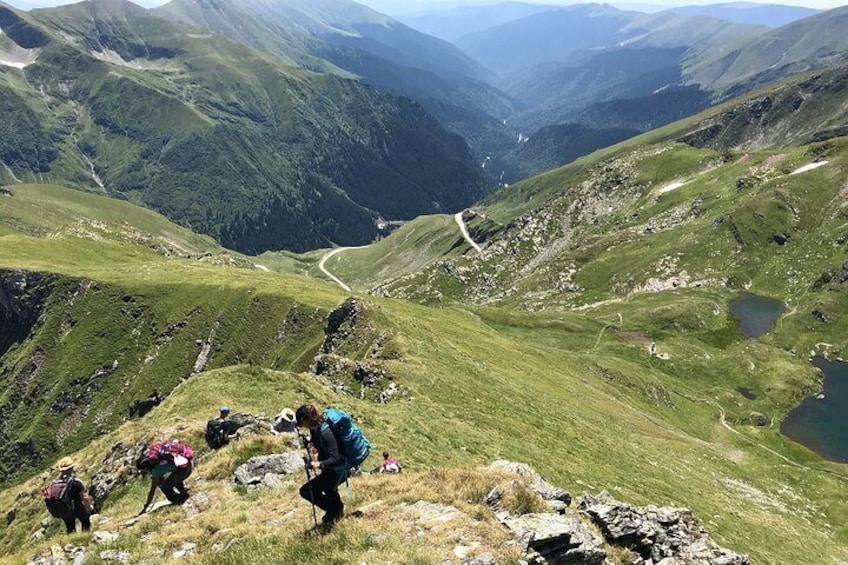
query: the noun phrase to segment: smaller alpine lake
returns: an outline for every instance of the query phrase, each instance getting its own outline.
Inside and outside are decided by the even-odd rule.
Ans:
[[[729,303],[729,307],[732,314],[739,322],[739,330],[745,337],[751,339],[759,337],[769,332],[786,309],[784,303],[778,300],[748,293],[744,293]]]
[[[818,357],[813,360],[813,364],[821,370],[825,377],[823,396],[807,398],[785,418],[780,427],[782,433],[793,440],[809,448],[828,460],[844,463],[848,463],[848,408],[848,363],[831,361]]]

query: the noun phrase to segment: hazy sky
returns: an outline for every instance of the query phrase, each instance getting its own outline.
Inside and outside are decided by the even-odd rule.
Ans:
[[[370,6],[380,11],[390,14],[398,14],[411,11],[416,11],[428,6],[434,6],[480,4],[495,4],[500,0],[359,0],[359,2]],[[648,5],[667,6],[718,3],[715,1],[701,0],[603,0],[617,6],[638,5]],[[845,5],[846,0],[791,0],[784,2],[780,0],[772,0],[772,3],[798,5],[821,9],[827,9]],[[25,9],[72,3],[66,0],[5,0],[8,4]],[[588,3],[592,0],[579,1],[568,0],[523,0],[529,3],[564,4]],[[168,0],[133,0],[138,4],[149,7],[160,6]],[[766,0],[759,3],[770,3]]]

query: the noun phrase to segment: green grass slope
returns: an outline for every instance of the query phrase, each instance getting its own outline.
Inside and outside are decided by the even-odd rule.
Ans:
[[[667,366],[658,366],[644,354],[644,345],[625,342],[598,322],[579,314],[547,316],[511,314],[494,310],[433,309],[392,301],[379,301],[370,306],[380,311],[379,327],[401,339],[400,357],[390,365],[395,381],[411,388],[413,398],[380,405],[335,393],[328,383],[311,376],[236,366],[196,376],[177,387],[167,401],[143,420],[127,424],[86,447],[76,455],[89,477],[108,447],[118,439],[133,443],[137,437],[178,434],[197,445],[204,422],[223,400],[244,410],[271,412],[306,401],[337,405],[356,413],[375,443],[400,455],[411,470],[487,462],[499,456],[530,461],[554,481],[577,492],[606,488],[631,501],[691,505],[720,541],[763,563],[803,563],[811,557],[820,563],[845,557],[844,507],[839,466],[825,464],[786,441],[773,429],[756,429],[739,436],[719,425],[717,403],[728,405],[732,413],[745,410],[741,398],[728,390],[727,368],[739,365],[741,358],[753,358],[772,374],[766,386],[800,378],[813,383],[813,372],[797,359],[775,353],[770,345],[739,341],[727,349],[694,347],[693,351],[716,353],[715,367],[692,379],[694,364],[681,354]],[[140,558],[155,556],[156,544],[142,543],[142,537],[161,526],[167,548],[177,549],[184,541],[200,542],[199,563],[210,558],[216,531],[235,527],[255,556],[287,555],[309,520],[309,507],[295,502],[291,487],[256,497],[231,487],[228,478],[236,464],[253,455],[282,449],[277,443],[237,444],[230,450],[202,459],[194,494],[215,502],[186,522],[178,510],[150,518],[152,524],[126,529],[116,547]],[[0,494],[3,507],[17,507],[17,517],[2,535],[2,543],[23,559],[54,542],[33,542],[29,537],[44,514],[38,500],[17,494],[37,490],[41,478]],[[107,501],[103,513],[119,523],[137,511],[145,486],[138,478]],[[358,502],[372,503],[385,497],[378,485],[354,483]],[[326,547],[344,546],[345,534],[375,527],[353,523],[331,535]],[[691,342],[682,336],[662,341],[676,355]],[[417,552],[433,545],[429,538],[407,542],[406,552]],[[250,556],[236,549],[225,555],[227,562],[247,562]],[[346,559],[357,558],[370,546],[352,545]],[[795,461],[790,463],[756,445],[765,444]],[[260,503],[262,522],[240,515],[254,513]],[[758,409],[774,407],[770,398],[761,400]],[[273,521],[294,510],[282,523]],[[731,380],[745,378],[733,371]]]
[[[379,363],[410,396],[384,405],[341,394],[333,383],[306,371],[323,338],[326,312],[345,297],[336,288],[303,278],[164,257],[133,243],[80,238],[66,233],[58,237],[4,236],[0,248],[0,267],[40,274],[49,288],[35,326],[3,353],[5,437],[15,437],[16,468],[5,470],[5,476],[23,474],[21,464],[43,469],[58,453],[76,453],[89,477],[111,443],[147,435],[181,435],[198,445],[204,421],[220,402],[267,413],[308,400],[341,406],[356,413],[378,446],[391,447],[413,468],[483,463],[500,456],[527,461],[573,492],[606,488],[633,502],[670,503],[692,507],[719,541],[764,563],[802,563],[812,555],[819,562],[846,558],[845,506],[839,495],[844,487],[842,466],[829,464],[782,437],[776,428],[756,428],[745,423],[752,411],[778,417],[794,404],[799,389],[815,389],[818,379],[804,359],[783,352],[780,334],[761,342],[743,341],[725,315],[713,314],[730,296],[718,290],[682,291],[597,312],[533,314],[494,309],[432,308],[394,300],[364,300],[369,313],[363,336],[378,334],[390,344]],[[198,562],[210,558],[213,532],[243,524],[251,554],[226,553],[227,563],[298,551],[297,542],[309,508],[298,504],[291,523],[271,526],[269,521],[293,506],[291,488],[263,499],[267,520],[239,519],[257,500],[229,486],[227,478],[234,465],[251,455],[281,448],[261,441],[203,461],[194,492],[218,501],[189,523],[170,511],[126,531],[116,546],[139,558],[152,557],[157,545],[141,542],[152,528],[164,528],[167,548],[199,539]],[[0,542],[13,562],[24,560],[54,542],[30,539],[44,515],[39,500],[19,493],[37,491],[43,479],[38,478],[0,493],[2,509],[16,509],[16,518],[0,533]],[[137,509],[145,485],[137,479],[108,500],[103,514],[122,521]],[[121,425],[130,399],[145,398],[155,387],[171,396],[141,421]],[[324,542],[331,556],[347,535],[366,535],[373,524],[340,529]],[[672,357],[667,363],[647,357],[642,339],[655,339]],[[398,549],[393,533],[387,547],[405,557],[429,555],[418,541]],[[379,485],[356,487],[359,500],[372,503],[386,495]],[[199,351],[211,343],[207,371],[192,375]],[[740,385],[764,392],[752,402],[734,390]],[[370,547],[354,544],[344,558],[357,558]],[[735,433],[719,424],[719,405],[726,413]],[[354,337],[349,354],[361,349]]]
[[[0,220],[2,224],[1,315],[0,364],[4,376],[0,404],[5,415],[0,434],[3,450],[16,456],[2,465],[2,482],[6,483],[45,465],[45,457],[59,449],[77,449],[128,417],[131,404],[157,391],[166,394],[183,379],[204,369],[247,361],[270,367],[307,368],[323,336],[324,314],[337,300],[304,280],[295,285],[297,297],[282,290],[278,277],[258,269],[250,259],[223,250],[207,237],[196,235],[143,208],[109,198],[51,186],[11,186],[0,192]],[[241,289],[233,293],[220,286],[224,281]],[[254,280],[251,272],[263,273]]]
[[[176,225],[157,213],[141,208],[128,202],[51,185],[9,185],[4,187],[0,201],[0,222],[7,235],[13,233],[38,236],[49,236],[53,234],[72,233],[95,238],[118,239],[134,242],[143,242],[177,254],[189,254],[218,253],[224,250],[213,240]]]
[[[810,69],[826,67],[844,61],[848,52],[848,46],[843,31],[848,21],[848,10],[844,7],[839,7],[791,23],[766,33],[728,43],[726,50],[703,53],[689,61],[686,67],[686,74],[695,82],[714,92],[727,96],[732,96],[770,82]]]

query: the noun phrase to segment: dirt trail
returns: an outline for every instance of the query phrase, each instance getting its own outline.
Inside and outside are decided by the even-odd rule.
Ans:
[[[828,164],[828,161],[824,161],[816,162],[805,165],[791,172],[790,175],[795,175],[819,168],[820,167]]]
[[[346,284],[327,270],[325,266],[327,261],[338,253],[349,250],[362,249],[369,246],[359,246],[357,247],[341,247],[333,249],[323,256],[319,264],[319,269],[329,278],[340,286],[340,287],[347,292],[351,292],[351,288]]]
[[[475,249],[478,253],[482,252],[482,247],[475,242],[470,236],[462,216],[463,216],[463,212],[458,212],[454,217],[459,228],[464,238],[469,245]]]

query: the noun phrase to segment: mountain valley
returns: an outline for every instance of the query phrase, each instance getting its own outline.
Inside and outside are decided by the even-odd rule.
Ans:
[[[0,563],[36,565],[79,563],[382,563],[663,565],[848,564],[848,458],[843,430],[844,387],[834,386],[848,353],[848,63],[844,62],[843,9],[814,13],[769,6],[731,23],[714,17],[734,8],[722,5],[647,15],[599,5],[548,8],[514,3],[451,12],[480,24],[464,37],[448,26],[439,40],[406,25],[439,26],[439,11],[398,20],[343,0],[177,0],[151,11],[122,0],[90,0],[69,6],[23,11],[0,3],[0,453]],[[374,444],[371,456],[343,491],[348,516],[332,528],[313,528],[313,508],[297,494],[306,474],[297,435],[270,432],[273,415],[306,403],[346,410]],[[145,444],[176,437],[196,448],[189,502],[138,513],[150,483],[134,464]],[[71,456],[96,505],[92,532],[65,534],[60,520],[49,519],[41,494],[64,456]],[[206,422],[225,403],[250,421],[238,438],[216,451],[203,444]],[[384,450],[404,462],[398,476],[373,472]],[[561,44],[549,44],[533,21],[549,26]],[[785,55],[777,62],[768,45],[777,42]]]

